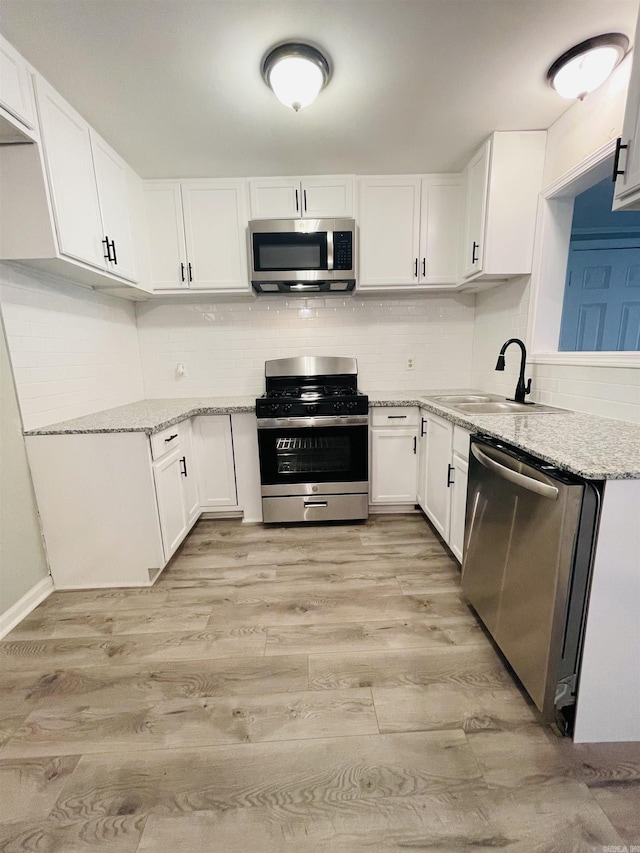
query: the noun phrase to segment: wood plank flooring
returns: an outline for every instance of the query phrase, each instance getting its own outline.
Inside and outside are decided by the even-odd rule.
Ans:
[[[54,593],[0,643],[0,851],[49,853],[387,853],[405,851],[603,852],[640,846],[640,744],[575,745],[546,728],[459,594],[459,568],[422,516],[375,516],[363,524],[269,528],[226,521],[200,521],[153,588]]]

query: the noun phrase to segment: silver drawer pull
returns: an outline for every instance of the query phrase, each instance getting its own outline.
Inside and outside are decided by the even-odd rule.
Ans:
[[[304,507],[307,508],[320,507],[320,508],[329,506],[327,501],[317,502],[309,502],[305,501],[304,503]]]

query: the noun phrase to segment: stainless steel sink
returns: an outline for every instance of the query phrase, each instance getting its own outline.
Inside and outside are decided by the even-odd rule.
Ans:
[[[456,405],[466,403],[486,403],[494,401],[499,401],[504,399],[498,396],[490,394],[467,394],[465,395],[447,395],[433,396],[433,400],[446,405]]]
[[[484,402],[463,402],[455,404],[449,404],[452,408],[465,413],[472,414],[524,414],[561,413],[565,410],[554,407],[531,403],[520,403],[513,401],[503,399]]]

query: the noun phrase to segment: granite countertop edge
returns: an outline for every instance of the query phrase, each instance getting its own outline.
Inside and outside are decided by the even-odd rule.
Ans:
[[[548,462],[587,479],[598,480],[640,479],[640,459],[634,463],[640,444],[640,427],[634,424],[573,411],[544,414],[508,414],[467,416],[433,401],[431,396],[449,393],[473,393],[465,389],[369,393],[369,408],[402,406],[419,407],[443,418],[475,434],[496,438]],[[25,436],[38,436],[141,432],[150,436],[193,416],[247,413],[255,413],[255,397],[200,398],[147,399],[24,432]],[[597,435],[593,448],[573,455],[565,446],[557,450],[557,437],[578,433],[584,436]],[[613,465],[609,460],[615,450],[620,461]],[[545,425],[552,423],[552,429],[547,431],[547,446],[545,446]],[[609,437],[613,445],[608,449],[602,445]],[[554,436],[554,425],[559,428]]]

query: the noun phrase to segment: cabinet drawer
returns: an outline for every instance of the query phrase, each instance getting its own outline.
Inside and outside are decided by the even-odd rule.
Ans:
[[[160,458],[166,453],[178,446],[180,442],[180,435],[179,424],[175,424],[157,433],[150,436],[151,444],[151,449],[152,459],[156,460]]]
[[[469,453],[470,433],[463,428],[456,425],[454,428],[453,437],[453,452],[463,457],[468,459]]]
[[[373,407],[371,411],[371,423],[372,427],[388,427],[396,425],[402,427],[413,426],[417,426],[419,419],[418,407]]]

